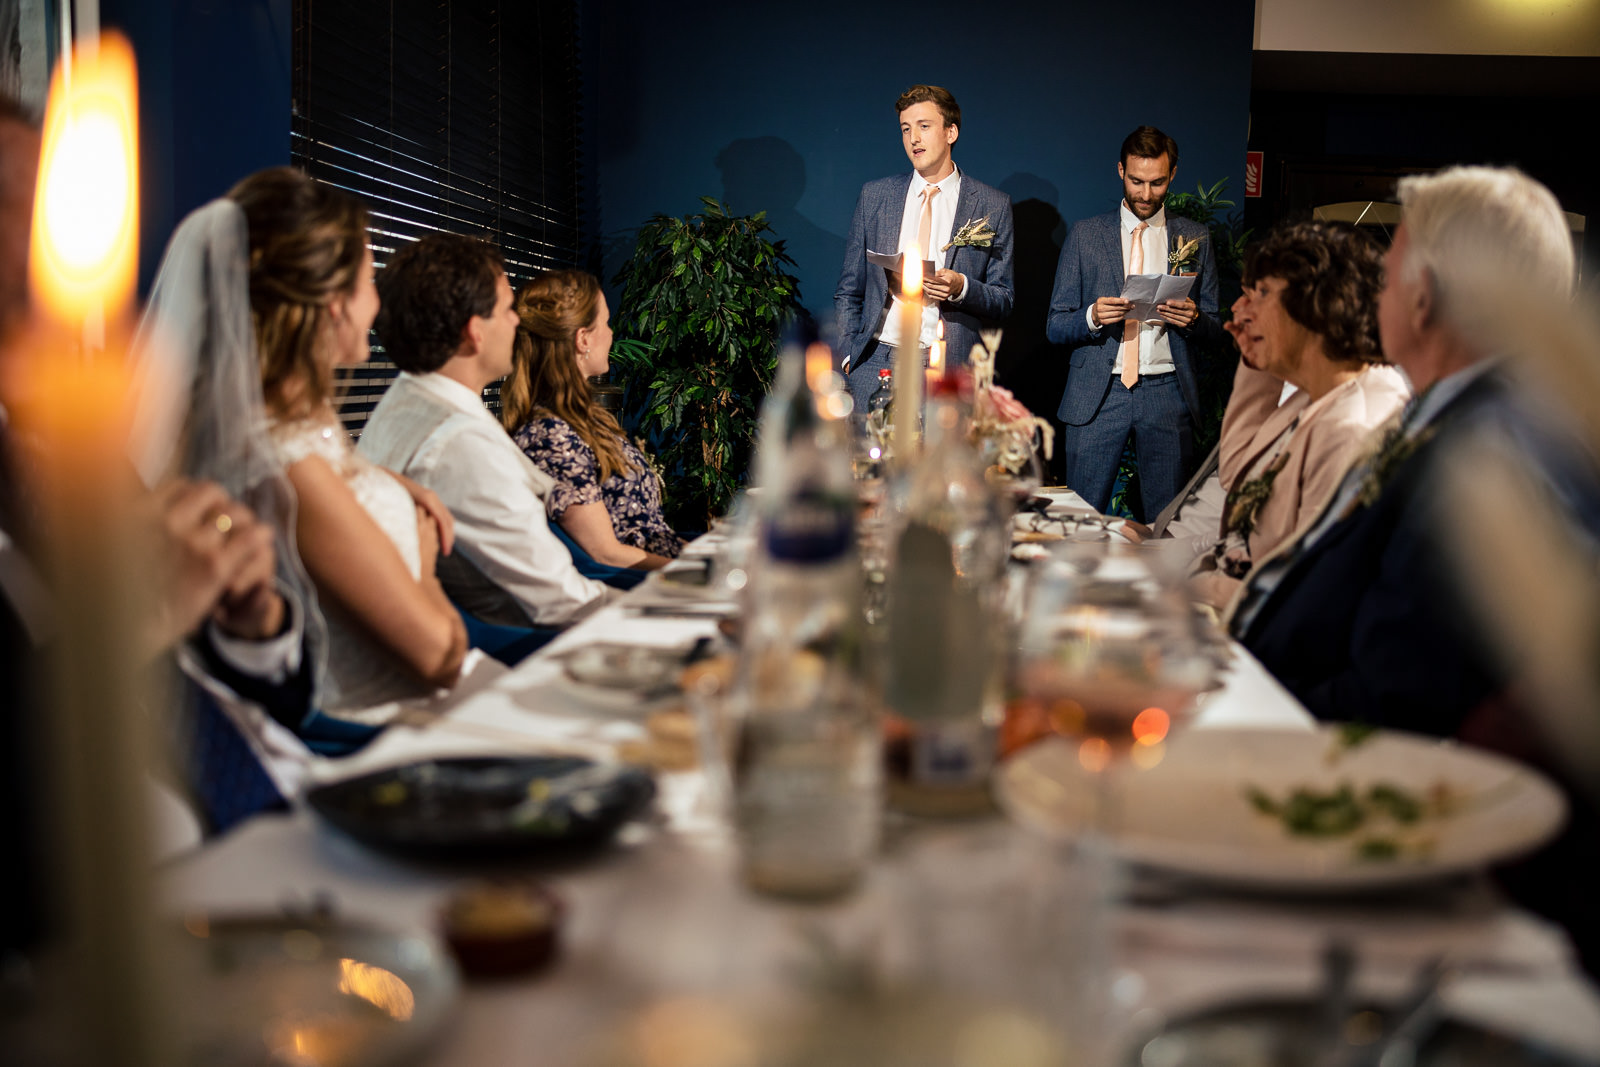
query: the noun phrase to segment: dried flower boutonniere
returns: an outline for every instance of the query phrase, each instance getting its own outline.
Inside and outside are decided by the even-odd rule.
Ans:
[[[995,231],[989,228],[989,215],[976,220],[969,220],[961,226],[951,240],[940,251],[946,251],[958,247],[989,248],[997,235]]]
[[[1232,489],[1227,495],[1225,506],[1225,530],[1229,533],[1236,532],[1247,539],[1254,531],[1259,512],[1271,496],[1276,477],[1285,466],[1289,457],[1286,449],[1278,455],[1258,477],[1246,481]]]
[[[1174,248],[1169,255],[1168,261],[1169,273],[1180,274],[1193,271],[1203,237],[1198,237],[1185,239],[1180,235],[1174,235]]]
[[[1402,424],[1397,424],[1386,433],[1375,453],[1362,480],[1357,500],[1361,506],[1370,507],[1378,501],[1384,489],[1408,459],[1433,436],[1436,427],[1428,427],[1411,436],[1406,435]]]

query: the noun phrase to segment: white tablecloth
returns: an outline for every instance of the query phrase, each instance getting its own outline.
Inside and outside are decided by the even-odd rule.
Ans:
[[[801,906],[761,899],[742,889],[733,871],[730,845],[692,774],[663,775],[660,812],[653,822],[628,827],[615,848],[580,864],[551,868],[528,864],[570,902],[563,957],[552,973],[524,981],[467,988],[459,1021],[429,1061],[440,1065],[583,1064],[653,1004],[696,995],[753,1007],[794,995],[796,970],[821,941],[872,954],[870,964],[894,970],[896,956],[924,951],[911,920],[932,893],[958,909],[980,893],[979,922],[1007,914],[1013,891],[983,881],[998,863],[1050,874],[1048,849],[1000,819],[937,824],[890,820],[885,855],[857,895],[830,907]],[[1353,940],[1362,956],[1361,985],[1379,996],[1401,993],[1421,959],[1447,948],[1463,967],[1446,994],[1450,1009],[1510,1031],[1528,1033],[1585,1056],[1600,1058],[1600,995],[1573,969],[1560,932],[1499,904],[1480,883],[1395,899],[1308,903],[1163,891],[1141,882],[1117,911],[1086,926],[1095,909],[1068,902],[1059,908],[1058,953],[1115,978],[1106,985],[1120,1040],[1173,1014],[1233,996],[1315,989],[1319,951],[1331,933]],[[409,863],[372,852],[301,812],[259,818],[168,868],[165,880],[175,907],[230,911],[270,909],[330,892],[343,914],[430,929],[447,893],[485,871]],[[514,671],[486,673],[427,726],[397,726],[342,768],[344,774],[430,755],[560,750],[604,755],[617,741],[642,734],[638,717],[586,704],[562,684],[552,655],[597,638],[686,648],[715,629],[714,620],[640,616],[640,602],[672,602],[648,586],[611,606]],[[1192,727],[1246,726],[1309,729],[1311,717],[1242,649]],[[1072,891],[1044,877],[1039,883],[1056,895]]]

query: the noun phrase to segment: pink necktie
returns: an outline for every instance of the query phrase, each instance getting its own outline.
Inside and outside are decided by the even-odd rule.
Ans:
[[[921,255],[924,260],[933,259],[930,248],[932,217],[932,201],[940,191],[938,186],[931,185],[922,192],[924,203],[919,224],[917,240]]]
[[[1139,380],[1140,350],[1140,322],[1128,318],[1125,322],[1121,353],[1123,364],[1121,379],[1126,388],[1131,389]],[[1142,234],[1148,227],[1148,223],[1140,222],[1133,228],[1130,245],[1128,275],[1143,274],[1144,252],[1142,245]]]

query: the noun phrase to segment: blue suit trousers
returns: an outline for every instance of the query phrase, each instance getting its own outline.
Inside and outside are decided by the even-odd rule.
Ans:
[[[1142,376],[1131,390],[1115,377],[1097,415],[1083,426],[1065,425],[1062,438],[1067,484],[1099,512],[1107,511],[1123,449],[1131,437],[1138,462],[1142,520],[1149,521],[1180,491],[1193,464],[1193,426],[1175,373]]]

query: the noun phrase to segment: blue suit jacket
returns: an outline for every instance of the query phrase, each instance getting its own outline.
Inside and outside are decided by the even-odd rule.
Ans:
[[[1014,235],[1011,200],[1007,195],[975,179],[963,169],[952,234],[966,223],[987,216],[995,237],[989,248],[964,246],[950,250],[945,267],[966,275],[968,285],[960,303],[943,302],[940,309],[946,323],[947,362],[952,366],[966,363],[981,326],[998,325],[1010,316],[1013,304],[1013,255]],[[878,336],[890,303],[886,271],[866,261],[866,250],[890,253],[898,250],[911,173],[867,182],[860,194],[847,238],[840,279],[836,292],[836,352],[856,366]]]
[[[1070,226],[1058,263],[1047,326],[1049,341],[1071,347],[1071,362],[1066,386],[1057,415],[1067,425],[1084,425],[1093,420],[1109,390],[1113,367],[1123,335],[1122,322],[1091,330],[1085,309],[1099,297],[1120,295],[1126,275],[1121,248],[1120,210],[1081,220]],[[1202,239],[1196,261],[1198,275],[1192,295],[1201,314],[1193,325],[1183,329],[1168,326],[1167,335],[1180,390],[1192,421],[1199,422],[1199,397],[1192,345],[1204,337],[1219,335],[1217,274],[1212,244],[1206,226],[1189,219],[1167,216],[1166,224],[1170,249],[1178,236]],[[1164,264],[1146,264],[1146,274],[1167,269]]]

